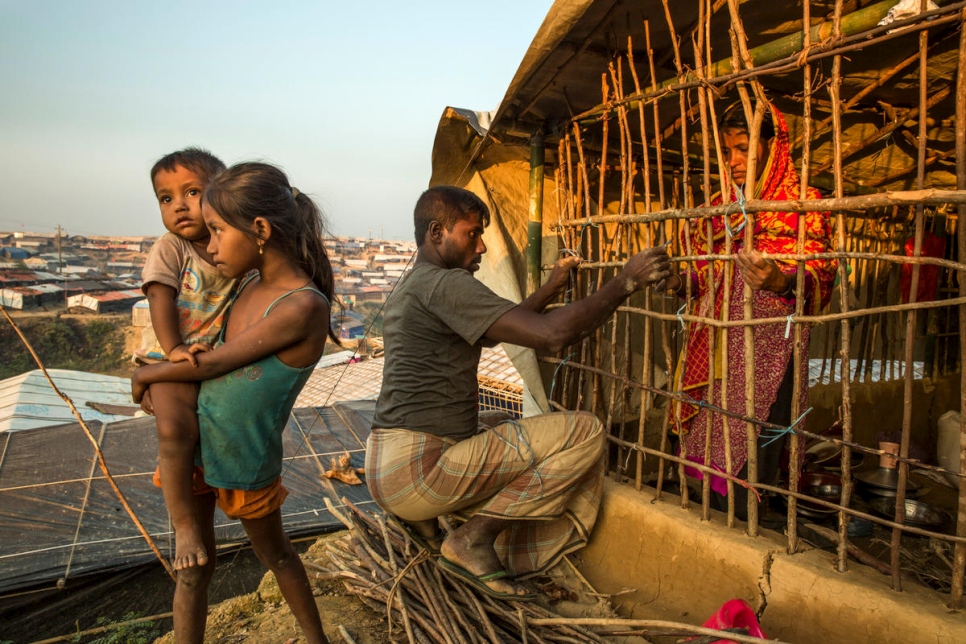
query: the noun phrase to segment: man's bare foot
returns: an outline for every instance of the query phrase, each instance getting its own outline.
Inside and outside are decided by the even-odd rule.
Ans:
[[[176,548],[173,568],[177,571],[193,567],[202,567],[208,564],[209,558],[201,536],[200,532],[193,528],[176,529],[175,534]]]
[[[532,598],[532,591],[522,584],[513,582],[511,577],[495,574],[505,570],[494,549],[495,538],[505,528],[508,521],[477,516],[472,518],[457,529],[444,540],[440,548],[441,556],[451,565],[460,568],[496,593]],[[459,574],[458,571],[444,565],[443,567]]]
[[[399,519],[408,527],[410,531],[427,540],[439,539],[441,536],[441,531],[439,527],[439,523],[437,519],[431,519],[423,521],[407,521]]]
[[[437,519],[433,519],[422,521],[409,521],[398,519],[401,526],[408,535],[410,541],[419,549],[423,549],[427,551],[432,555],[438,555],[440,551],[440,546],[446,534],[441,530]]]

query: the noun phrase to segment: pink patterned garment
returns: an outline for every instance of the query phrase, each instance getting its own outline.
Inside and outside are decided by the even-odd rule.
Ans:
[[[754,326],[755,418],[767,419],[791,359],[794,339],[794,329],[790,329],[789,338],[785,339],[786,324],[778,324]],[[709,394],[707,385],[686,392],[693,397],[746,417],[744,338],[744,330],[739,327],[726,329],[728,352],[728,402],[723,406],[721,396],[721,379],[713,379],[713,397]],[[726,471],[724,428],[724,417],[703,407],[687,423],[690,430],[681,438],[682,454],[689,460],[703,464],[704,460],[708,413],[712,417],[711,466],[721,471]],[[794,311],[794,301],[784,299],[769,291],[753,292],[753,318],[786,317]],[[729,419],[732,464],[729,472],[736,475],[747,460],[747,435],[745,422]],[[732,283],[730,306],[730,319],[741,319],[743,315],[743,296],[744,282],[738,278]],[[724,496],[727,492],[726,479],[712,477],[711,488]],[[799,400],[799,409],[805,410],[807,402],[807,388],[802,386]],[[807,348],[809,341],[809,326],[802,325],[802,344]],[[807,383],[807,360],[803,360],[800,371],[802,382]],[[687,475],[699,479],[703,478],[701,472],[691,468],[686,468]]]

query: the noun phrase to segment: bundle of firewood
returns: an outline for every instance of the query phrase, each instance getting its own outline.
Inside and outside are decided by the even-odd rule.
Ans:
[[[326,542],[330,566],[305,561],[310,577],[342,580],[348,589],[374,610],[388,616],[390,641],[407,641],[411,644],[491,644],[512,643],[533,644],[606,642],[608,635],[708,635],[721,632],[691,625],[653,620],[626,620],[618,618],[564,618],[534,602],[501,600],[479,593],[470,585],[440,570],[428,551],[416,545],[404,530],[382,512],[375,514],[364,511],[343,498],[349,513],[347,517],[328,503],[329,508],[349,529],[344,537]],[[572,592],[551,582],[540,588],[548,603],[566,598]],[[727,637],[738,642],[765,642],[758,638],[741,635],[740,631]]]
[[[397,641],[404,636],[412,644],[485,644],[489,642],[527,642],[538,644],[563,641],[572,642],[604,642],[601,637],[580,626],[556,625],[529,625],[528,619],[559,617],[533,602],[501,601],[476,592],[471,587],[444,573],[437,567],[427,551],[416,546],[404,531],[383,513],[370,514],[346,502],[350,516],[337,515],[349,529],[346,537],[328,542],[328,554],[333,568],[327,569],[306,561],[306,566],[316,577],[340,578],[349,590],[376,611],[388,615],[390,639]]]

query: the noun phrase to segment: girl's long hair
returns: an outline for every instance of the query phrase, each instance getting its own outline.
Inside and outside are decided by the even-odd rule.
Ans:
[[[310,197],[291,187],[288,179],[283,171],[272,165],[256,162],[247,162],[234,165],[216,175],[205,189],[204,200],[229,224],[244,231],[248,230],[257,217],[262,217],[272,225],[272,235],[265,243],[295,258],[300,266],[311,278],[316,287],[324,294],[331,306],[334,300],[334,282],[332,270],[323,242],[325,223],[322,212]],[[340,344],[327,318],[326,323],[328,337]]]

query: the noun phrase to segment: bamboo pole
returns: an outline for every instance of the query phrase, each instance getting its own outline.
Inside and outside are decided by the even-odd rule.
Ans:
[[[537,131],[532,137],[530,147],[529,202],[527,248],[527,278],[526,291],[528,296],[532,294],[540,287],[541,279],[540,269],[542,256],[542,250],[544,194],[545,137],[542,131]]]
[[[913,397],[913,369],[915,334],[917,317],[915,309],[906,314],[906,324],[904,361],[905,365],[903,397],[904,401],[900,445],[900,456],[907,457],[909,447],[912,419]],[[927,92],[928,74],[928,32],[924,31],[919,33],[920,76],[918,157],[917,188],[921,189],[924,185],[928,103],[929,99]],[[899,469],[896,496],[895,522],[901,524],[905,521],[905,502],[908,465],[903,462],[898,465]],[[900,567],[901,529],[894,529],[891,538],[891,558],[893,590],[902,591]],[[924,209],[921,205],[916,208],[915,217],[915,229],[914,258],[921,255],[924,226]],[[913,263],[910,284],[909,302],[914,303],[917,298],[919,278],[919,266]],[[926,0],[921,0],[921,9],[926,9]]]
[[[748,325],[754,326],[759,325],[797,323],[816,323],[849,320],[869,315],[884,313],[893,313],[914,309],[918,310],[940,308],[962,304],[966,302],[966,298],[956,298],[946,300],[921,302],[898,305],[889,305],[867,310],[851,310],[842,312],[817,315],[809,315],[785,317],[757,318],[747,322],[740,320],[724,320],[688,314],[668,314],[626,305],[619,307],[618,311],[632,311],[661,320],[679,322],[697,322],[718,328],[741,327]],[[554,308],[560,305],[550,305],[548,309]]]
[[[662,211],[666,207],[664,174],[663,165],[663,148],[661,140],[660,127],[659,100],[654,100],[653,105],[654,135],[654,144],[656,155],[656,175],[658,179],[659,203],[659,207]],[[652,91],[656,92],[657,86],[654,56],[653,50],[651,46],[649,21],[645,20],[644,24],[646,43],[646,48],[648,56],[651,81],[652,81]]]
[[[838,251],[817,253],[771,253],[769,257],[777,260],[800,261],[807,261],[815,259],[840,259],[877,261],[881,263],[930,265],[948,269],[958,272],[966,271],[966,264],[940,258],[923,256],[915,257],[904,255],[892,255],[884,253],[857,252],[851,251],[842,252]],[[731,260],[734,256],[726,254],[681,255],[674,258],[679,261],[691,262],[701,260],[710,261]],[[624,265],[624,261],[612,261],[608,262],[590,262],[582,263],[579,268],[583,270],[596,269],[603,267],[617,268]]]
[[[556,194],[558,202],[562,207],[558,206],[558,220],[573,218],[576,198],[570,144],[570,134],[567,130],[558,142],[558,162],[555,173],[558,178]],[[560,375],[559,399],[561,404],[565,406],[569,403],[569,391],[571,369],[564,369]],[[564,238],[564,249],[576,254],[574,229],[557,227]],[[573,276],[568,276],[568,288],[564,295],[564,304],[569,303],[573,287]],[[551,398],[555,392],[556,378],[551,383]],[[558,357],[564,357],[568,348],[564,348],[558,353]]]
[[[627,161],[625,122],[626,108],[620,106],[616,111],[618,135],[620,146],[619,178],[620,184],[619,197],[621,211],[625,208]],[[612,432],[615,408],[618,396],[617,389],[619,380],[608,380],[607,412],[604,425],[608,432]],[[617,337],[619,326],[620,314],[615,312],[611,323],[609,344],[610,348],[610,369],[612,373],[618,373],[617,354]],[[602,252],[604,257],[620,256],[621,231],[625,224],[618,224],[614,237]],[[608,66],[608,72],[611,82],[611,92],[616,99],[620,100],[622,89],[615,66],[612,61]],[[622,457],[623,450],[618,448],[618,463],[615,468],[616,480],[621,483],[626,475],[625,461]],[[601,180],[601,194],[605,189],[602,175]],[[622,421],[620,432],[622,439],[624,425]],[[607,85],[605,80],[604,87],[606,92]],[[606,163],[606,159],[602,159],[602,163]]]
[[[842,76],[842,55],[837,55],[833,58],[832,75],[829,91],[832,104],[833,124],[833,175],[835,179],[835,198],[843,198],[842,174],[842,141],[841,102],[840,95]],[[848,323],[843,319],[840,326],[840,363],[841,369],[843,438],[849,442],[852,437],[850,347],[851,329]],[[839,511],[839,543],[837,551],[837,570],[844,573],[848,568],[848,540],[847,527],[849,518],[847,514]],[[848,273],[844,263],[840,262],[838,266],[840,306],[844,312],[848,312]],[[837,247],[841,250],[846,248],[845,224],[843,213],[837,214],[835,227]],[[842,0],[836,0],[834,18],[833,41],[841,36],[841,28],[843,4]],[[846,466],[842,473],[842,499],[848,499],[851,494],[852,485],[850,469]],[[843,462],[851,457],[848,448],[843,448]]]
[[[580,132],[580,126],[576,123],[571,126],[578,155],[578,166],[583,187],[583,201],[585,217],[583,219],[590,220],[590,185]],[[577,381],[576,408],[583,409],[582,403],[585,392],[584,371],[579,371]],[[580,236],[584,259],[592,258],[592,245],[591,238],[584,242],[583,237],[587,230],[587,226],[594,225],[589,223],[581,229]],[[586,361],[589,341],[585,340],[580,343],[580,359],[582,363]],[[585,298],[589,294],[590,284],[589,278],[583,280],[582,294]]]
[[[966,191],[966,9],[963,9],[960,18],[960,36],[956,94],[956,117],[955,132],[957,189]],[[960,472],[966,472],[966,341],[966,303],[958,307],[959,350],[959,360],[961,395],[960,402],[962,423],[960,430]],[[964,572],[966,565],[966,546],[962,543],[957,543],[954,549],[953,574],[952,578],[949,607],[957,610],[963,608]],[[956,536],[966,537],[966,482],[960,479],[956,528]],[[957,232],[959,259],[966,260],[966,204],[961,204],[958,209]],[[958,275],[958,290],[961,298],[966,297],[966,280]]]
[[[605,210],[606,198],[605,186],[607,170],[607,162],[609,138],[610,114],[602,120],[601,148],[600,161],[598,165],[598,188],[597,208],[600,213]],[[601,357],[603,330],[603,326],[599,326],[588,337],[584,343],[591,343],[591,353],[594,364],[601,364]],[[600,397],[601,378],[595,375],[592,383],[591,412],[599,416],[598,408]],[[600,259],[605,258],[605,226],[595,226],[594,230],[598,239],[597,247]],[[601,74],[601,90],[603,102],[608,102],[610,93],[607,84],[607,74]],[[604,284],[604,269],[602,267],[596,271],[596,283],[593,291],[599,290]],[[605,460],[609,458],[609,454],[605,454]],[[609,426],[606,431],[610,431]]]
[[[749,137],[745,176],[750,179],[743,187],[746,200],[753,200],[758,168],[757,150],[760,138],[760,132],[766,108],[766,101],[761,88],[756,81],[751,81],[757,100],[753,110],[745,88],[740,83],[738,88],[743,104],[746,121],[749,125]],[[744,394],[747,417],[755,417],[756,390],[754,374],[755,350],[753,328],[746,323],[754,318],[753,307],[754,294],[748,283],[743,284],[743,318],[746,324],[743,328],[744,350]],[[738,10],[737,0],[727,0],[731,19],[731,38],[734,60],[740,59],[745,68],[754,68],[754,62],[747,47],[747,39]],[[747,455],[747,480],[752,486],[758,482],[758,460],[757,456],[758,430],[753,423],[747,422],[745,426]],[[758,501],[755,495],[749,494],[747,500],[747,520],[749,536],[755,537],[758,533]],[[754,249],[755,216],[745,211],[743,248]]]
[[[57,387],[51,378],[44,365],[30,343],[21,331],[4,307],[0,305],[0,311],[11,325],[43,373],[46,379],[56,394],[66,403],[93,447],[98,464],[105,477],[121,504],[144,539],[171,578],[176,581],[175,573],[156,545],[119,488],[110,472],[103,454],[97,441],[94,437],[83,418],[77,410],[72,400]]]
[[[711,162],[708,115],[709,103],[706,88],[700,86],[697,90],[699,100],[698,104],[701,132],[701,138],[704,161],[702,174],[703,204],[709,204],[711,200],[711,179],[710,160]],[[694,42],[695,66],[698,77],[703,77],[705,65],[705,47],[708,43],[705,35],[709,27],[708,22],[714,10],[706,4],[705,0],[700,0],[699,5],[698,33]],[[705,438],[704,463],[711,463],[711,440],[713,432],[713,414],[707,413],[705,419]],[[710,477],[705,477],[702,486],[702,518],[710,521]],[[707,361],[709,365],[714,365],[717,335],[713,332],[709,337]],[[710,404],[715,404],[715,396],[712,378],[706,392]],[[713,277],[709,281],[709,301],[715,301],[715,281]],[[706,239],[713,239],[711,219],[706,220]],[[727,445],[726,468],[730,471],[730,450]],[[728,521],[729,527],[733,527],[733,514],[729,514]],[[713,263],[709,270],[714,273]]]
[[[800,178],[800,195],[808,195],[811,140],[812,77],[810,64],[805,62],[803,66],[803,127],[802,136],[803,144]],[[800,406],[800,391],[807,383],[801,382],[803,341],[802,326],[796,323],[794,329],[792,365],[793,379],[791,410],[791,418],[798,418],[801,412]],[[786,518],[787,553],[794,554],[798,548],[797,519],[797,499],[790,496]],[[789,439],[789,489],[797,491],[799,483],[799,442],[797,434],[793,434]],[[805,265],[803,261],[796,264],[795,297],[795,314],[804,314]],[[803,51],[808,51],[811,46],[811,31],[803,28],[811,23],[810,2],[803,2],[803,19],[802,19],[804,38]],[[805,240],[805,217],[798,217],[798,235],[796,253],[802,253]]]
[[[650,212],[651,208],[650,195],[649,156],[647,148],[646,121],[643,105],[638,106],[639,131],[642,150],[643,170],[644,212]],[[654,369],[653,358],[653,319],[644,317],[644,334],[645,344],[643,352],[642,381],[644,385],[650,386]],[[643,446],[645,442],[647,411],[652,408],[654,399],[652,393],[642,393],[638,429],[638,442]],[[634,60],[632,37],[628,36],[627,54],[630,73],[636,93],[641,87]],[[637,473],[634,487],[639,491],[643,488],[643,471],[645,463],[644,454],[637,452]],[[658,488],[663,481],[664,460],[658,459]],[[654,244],[651,226],[647,223],[645,243],[649,246]],[[662,452],[666,436],[662,435]],[[630,198],[633,204],[634,194],[631,190]]]

